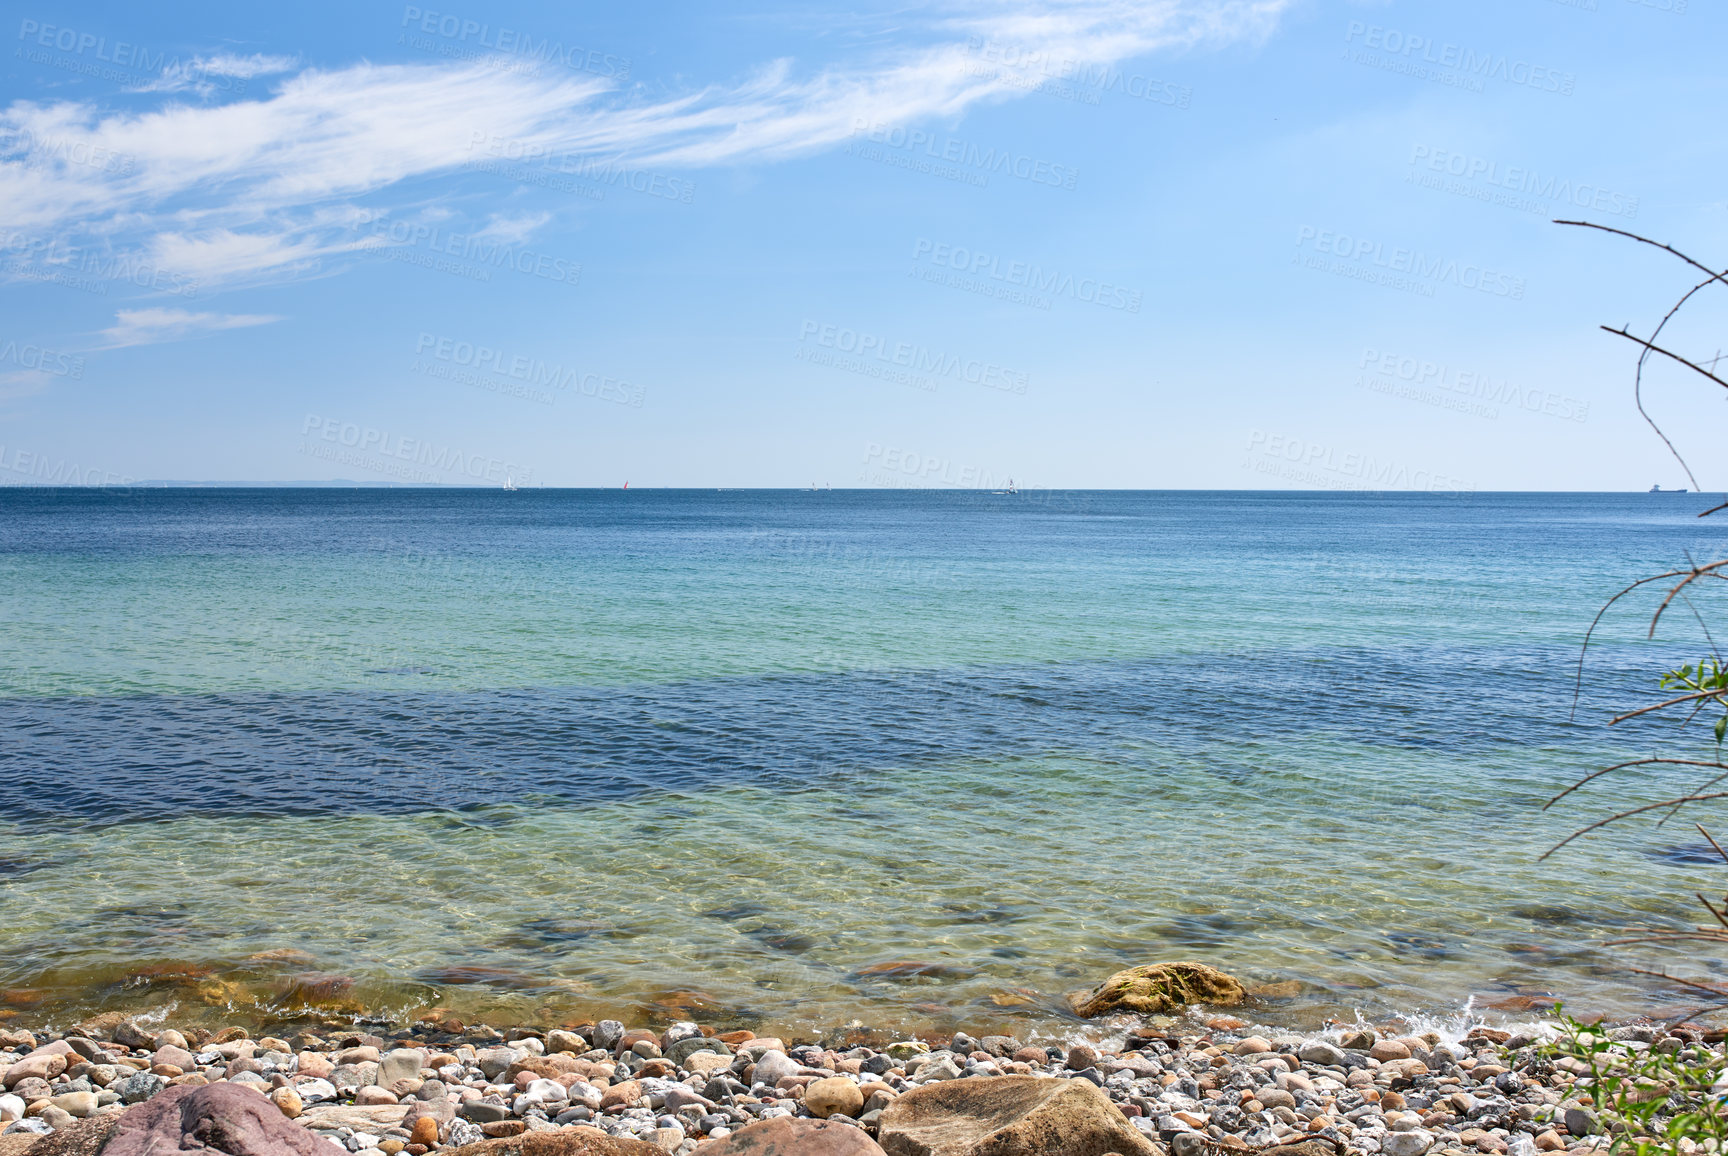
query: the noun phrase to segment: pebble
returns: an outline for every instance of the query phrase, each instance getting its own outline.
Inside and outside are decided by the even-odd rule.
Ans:
[[[865,1098],[858,1085],[851,1080],[841,1076],[819,1079],[804,1090],[803,1102],[810,1115],[825,1119],[837,1113],[854,1118],[861,1113]]]
[[[284,1116],[291,1119],[297,1117],[302,1113],[304,1105],[301,1096],[291,1087],[283,1087],[272,1090],[270,1097]]]

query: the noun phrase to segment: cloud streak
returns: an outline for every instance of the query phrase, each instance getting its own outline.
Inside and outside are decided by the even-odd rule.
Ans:
[[[631,99],[608,80],[587,75],[537,76],[480,64],[358,64],[286,75],[266,97],[194,106],[171,99],[146,111],[108,111],[88,102],[16,102],[0,115],[0,224],[89,242],[128,243],[206,285],[230,284],[307,270],[327,257],[354,250],[355,200],[418,178],[453,173],[475,158],[474,141],[503,138],[536,148],[644,165],[691,168],[777,160],[817,152],[849,139],[860,123],[897,124],[958,117],[978,105],[1021,98],[1023,90],[976,66],[969,45],[985,39],[1059,59],[1108,66],[1155,51],[1197,47],[1268,34],[1288,0],[957,0],[917,32],[918,44],[874,49],[869,57],[802,75],[791,61],[771,61],[743,79],[659,100]],[[167,98],[214,75],[250,77],[286,73],[293,62],[283,57],[211,55],[149,87]],[[133,162],[124,173],[67,164],[32,147],[43,140],[76,140]]]
[[[195,312],[173,308],[119,309],[115,325],[102,331],[105,348],[112,349],[165,342],[197,334],[260,326],[282,320],[280,316],[253,314],[225,314],[210,312]]]

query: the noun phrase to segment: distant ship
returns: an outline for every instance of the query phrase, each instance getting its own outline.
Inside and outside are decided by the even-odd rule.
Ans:
[[[512,478],[508,474],[506,480],[502,487],[504,491],[513,492],[519,489],[514,483]]]
[[[1683,494],[1689,492],[1684,488],[1673,490],[1664,490],[1659,484],[1655,484],[1650,488],[1649,493],[1674,493]]]

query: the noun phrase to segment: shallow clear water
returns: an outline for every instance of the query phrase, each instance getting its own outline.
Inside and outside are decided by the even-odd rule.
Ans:
[[[1690,824],[1613,828],[1538,863],[1554,840],[1607,810],[1673,794],[1678,776],[1628,777],[1549,815],[1539,805],[1580,773],[1620,758],[1708,749],[1664,725],[1605,728],[1613,709],[1649,699],[1653,670],[1697,647],[1642,642],[1636,610],[1617,618],[1592,660],[1577,721],[1567,721],[1578,638],[1600,601],[1629,578],[1728,547],[1728,535],[1693,517],[1706,502],[1673,496],[863,492],[63,491],[0,489],[0,1007],[35,1019],[174,1001],[226,1018],[312,1003],[393,1011],[437,1003],[495,1020],[619,1010],[780,1027],[1060,1024],[1063,995],[1130,963],[1196,957],[1256,982],[1300,984],[1262,1009],[1272,1019],[1448,1009],[1470,998],[1515,1012],[1554,995],[1595,1011],[1683,1010],[1679,997],[1630,969],[1665,962],[1704,975],[1719,962],[1602,945],[1629,922],[1673,928],[1695,922],[1690,895],[1728,877],[1697,854]]]

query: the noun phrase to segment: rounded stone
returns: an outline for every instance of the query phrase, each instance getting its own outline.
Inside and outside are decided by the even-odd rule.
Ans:
[[[836,1113],[856,1118],[864,1105],[864,1097],[858,1085],[846,1078],[837,1076],[817,1080],[805,1089],[804,1102],[806,1109],[815,1117],[824,1119]]]
[[[438,1143],[439,1135],[438,1122],[432,1116],[422,1116],[414,1122],[410,1139],[411,1143],[432,1147]]]
[[[85,1118],[93,1114],[99,1106],[96,1093],[86,1091],[76,1091],[55,1096],[50,1099],[50,1103],[75,1118]]]
[[[1423,1129],[1414,1129],[1389,1133],[1381,1142],[1382,1152],[1385,1156],[1423,1156],[1435,1143],[1435,1135]]]
[[[1095,1067],[1099,1061],[1099,1054],[1097,1050],[1088,1044],[1078,1044],[1069,1049],[1066,1058],[1066,1065],[1069,1070],[1080,1071]]]

